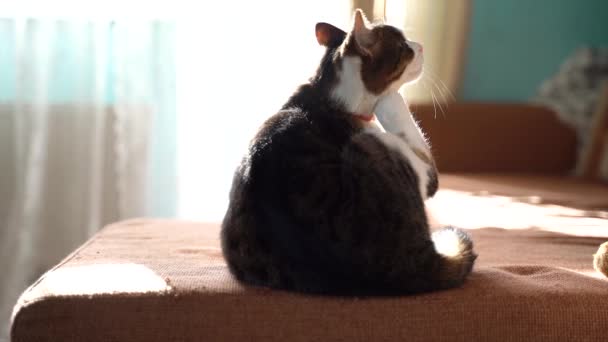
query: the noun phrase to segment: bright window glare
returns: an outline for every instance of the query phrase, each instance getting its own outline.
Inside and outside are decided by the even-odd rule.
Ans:
[[[178,217],[183,218],[210,221],[220,221],[225,212],[233,173],[256,130],[267,118],[277,112],[293,91],[313,73],[323,51],[316,41],[313,28],[316,22],[325,21],[346,28],[350,19],[350,1],[311,0],[313,1],[241,2],[237,5],[229,1],[216,2],[201,17],[177,21],[177,77],[176,81],[178,109]]]
[[[249,141],[262,122],[277,111],[299,84],[304,83],[312,74],[324,50],[316,43],[314,28],[315,22],[324,21],[346,29],[349,23],[352,9],[350,0],[295,0],[253,1],[243,0],[209,1],[125,0],[87,1],[66,0],[44,1],[23,0],[4,4],[0,17],[83,20],[159,20],[175,22],[176,32],[175,38],[177,119],[178,218],[217,221],[222,218],[226,209],[232,176],[239,161],[245,152]],[[151,196],[163,196],[156,193]]]
[[[200,14],[201,10],[195,9],[205,7],[197,2],[180,0],[175,1],[159,0],[106,0],[102,1],[80,0],[55,0],[51,1],[37,0],[21,0],[17,1],[7,1],[2,4],[2,10],[0,17],[24,17],[43,18],[47,17],[58,18],[94,19],[117,18],[137,18],[148,19],[152,18],[167,19],[175,19]]]

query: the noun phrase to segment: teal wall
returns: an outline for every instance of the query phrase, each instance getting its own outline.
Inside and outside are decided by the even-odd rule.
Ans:
[[[473,0],[469,42],[462,89],[460,93],[462,100],[496,101],[519,102],[526,101],[534,95],[539,84],[556,72],[563,61],[577,48],[588,44],[608,46],[608,0]]]

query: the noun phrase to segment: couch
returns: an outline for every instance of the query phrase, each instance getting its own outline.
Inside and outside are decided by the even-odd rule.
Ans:
[[[418,118],[431,139],[441,175],[439,193],[427,202],[427,210],[434,227],[450,224],[467,229],[472,234],[479,257],[471,276],[461,288],[419,295],[384,298],[351,298],[311,296],[244,286],[236,282],[229,273],[222,257],[218,238],[219,224],[149,219],[135,219],[106,226],[58,265],[47,272],[22,295],[14,309],[11,331],[12,341],[434,341],[597,341],[605,339],[608,328],[608,279],[592,269],[592,256],[600,244],[608,239],[608,186],[568,176],[576,159],[576,135],[547,109],[526,105],[469,103],[450,105],[445,113],[437,112],[430,105],[413,106]]]

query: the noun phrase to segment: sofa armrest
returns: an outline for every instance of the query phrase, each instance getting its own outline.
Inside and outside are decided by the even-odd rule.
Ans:
[[[412,105],[412,109],[423,130],[430,139],[433,151],[439,170],[446,172],[532,172],[562,174],[572,171],[576,158],[577,140],[575,131],[561,122],[551,110],[544,107],[522,104],[472,103],[453,103],[444,108],[444,114],[438,107],[436,113],[432,104],[424,104]]]

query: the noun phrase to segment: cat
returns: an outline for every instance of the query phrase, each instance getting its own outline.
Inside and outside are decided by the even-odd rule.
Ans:
[[[268,119],[256,134],[234,175],[227,211],[223,220],[221,233],[222,249],[230,271],[240,283],[321,295],[389,295],[412,294],[460,286],[471,271],[476,258],[472,241],[465,232],[450,227],[431,234],[425,211],[424,200],[434,195],[438,187],[437,171],[427,142],[398,91],[403,84],[417,80],[422,73],[423,53],[421,45],[406,39],[400,30],[386,24],[371,24],[361,10],[355,10],[352,29],[348,33],[330,24],[318,23],[315,29],[317,41],[326,49],[314,76],[291,96],[279,112]]]

